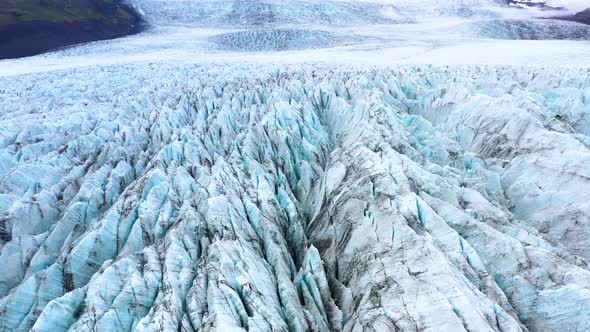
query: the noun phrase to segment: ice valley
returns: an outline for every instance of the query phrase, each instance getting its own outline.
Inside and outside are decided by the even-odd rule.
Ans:
[[[80,69],[49,76],[3,78],[2,107],[15,110],[1,119],[2,264],[0,313],[3,330],[261,330],[408,330],[547,331],[564,326],[581,331],[589,328],[590,295],[588,197],[590,71],[475,67],[455,68],[406,66],[384,70],[295,69],[288,67],[254,74],[245,67],[237,73],[195,65],[180,67],[129,67]],[[33,103],[13,106],[23,97]],[[87,76],[98,78],[81,85]]]
[[[359,48],[275,53],[280,62],[259,64],[270,56],[248,52],[293,49],[341,41],[336,29],[275,26],[271,29],[251,31],[224,27],[204,35],[219,48],[177,53],[154,53],[143,59],[129,56],[147,44],[141,37],[84,46],[34,58],[0,62],[0,331],[583,331],[590,330],[590,106],[590,69],[584,66],[392,64],[386,67],[310,60],[336,54],[360,54]],[[165,8],[147,0],[140,8],[156,22],[151,37],[161,34],[184,46],[188,39],[171,39],[168,11],[184,4],[171,0]],[[321,9],[333,13],[334,26],[353,18],[347,12],[371,13],[375,5],[325,3]],[[122,55],[118,63],[75,62],[91,53]],[[255,1],[253,7],[225,8],[233,20],[252,19],[239,10],[261,13]],[[189,54],[220,55],[219,63],[187,60]],[[293,14],[286,0],[269,16]],[[486,21],[485,31],[501,35],[512,28],[493,29]],[[206,7],[194,19],[210,18]],[[294,15],[314,24],[315,16]],[[534,20],[517,29],[544,24]],[[155,47],[169,48],[163,37]],[[291,64],[299,55],[307,61]],[[539,43],[545,49],[558,44]],[[575,42],[561,45],[589,46]]]

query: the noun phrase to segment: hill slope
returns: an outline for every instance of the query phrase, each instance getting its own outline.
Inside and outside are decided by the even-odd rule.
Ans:
[[[0,3],[0,59],[27,56],[37,54],[55,48],[83,42],[115,38],[139,31],[140,17],[132,8],[113,0],[7,0]]]

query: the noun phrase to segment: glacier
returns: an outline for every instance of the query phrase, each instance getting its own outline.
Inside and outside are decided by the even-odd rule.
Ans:
[[[590,85],[590,70],[523,69],[467,66],[462,68],[407,66],[376,70],[346,70],[322,67],[230,71],[224,67],[131,65],[2,78],[1,107],[12,111],[2,116],[2,243],[0,327],[5,330],[249,330],[322,331],[401,330],[554,331],[563,326],[577,332],[590,328],[590,273],[586,260],[590,257],[587,180]],[[32,85],[51,87],[40,94]],[[85,77],[100,78],[81,85]]]
[[[152,27],[144,33],[116,40],[97,42],[29,58],[0,62],[0,331],[590,331],[590,100],[590,46],[584,36],[586,25],[537,18],[537,10],[515,9],[484,0],[356,1],[233,1],[133,0]]]

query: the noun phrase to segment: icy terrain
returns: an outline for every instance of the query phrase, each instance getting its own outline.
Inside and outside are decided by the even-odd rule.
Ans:
[[[536,18],[537,10],[515,9],[484,1],[209,1],[134,0],[153,27],[143,34],[114,41],[94,43],[26,59],[0,61],[0,331],[590,331],[590,170],[590,43],[568,40],[588,27],[581,24]]]

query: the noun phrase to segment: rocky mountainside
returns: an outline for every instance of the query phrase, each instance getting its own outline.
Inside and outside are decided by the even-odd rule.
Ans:
[[[140,31],[141,18],[131,7],[113,0],[5,0],[0,3],[0,59],[27,56],[36,54],[56,48],[78,43],[119,37]]]
[[[590,8],[575,14],[572,19],[578,22],[590,25]]]

